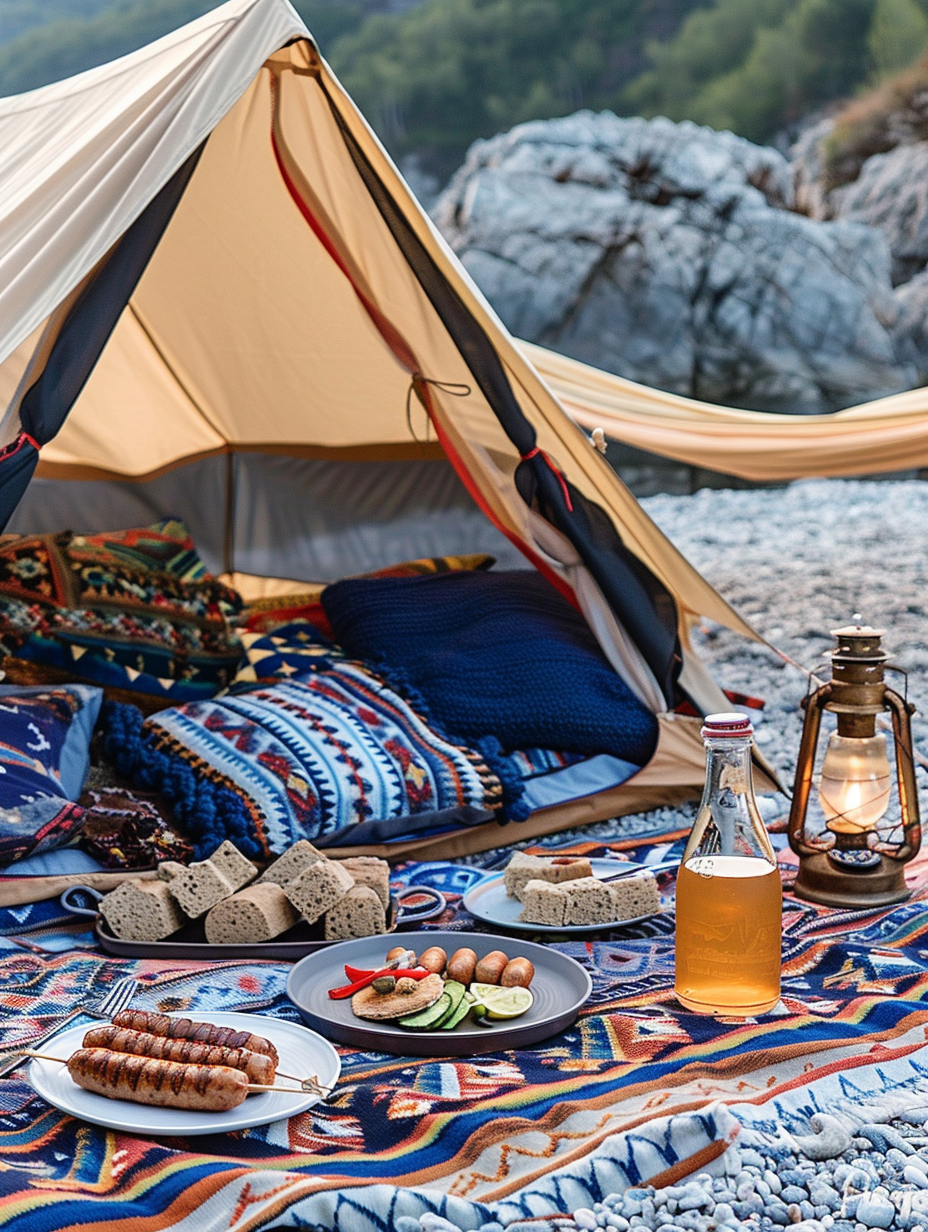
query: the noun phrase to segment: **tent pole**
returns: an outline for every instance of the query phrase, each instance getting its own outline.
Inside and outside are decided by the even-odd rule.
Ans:
[[[225,512],[223,546],[223,573],[231,577],[234,572],[235,562],[236,469],[234,452],[230,449],[226,454],[225,497]]]

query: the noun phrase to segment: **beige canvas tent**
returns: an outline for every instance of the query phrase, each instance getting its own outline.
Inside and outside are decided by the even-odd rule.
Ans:
[[[601,427],[607,436],[654,454],[758,482],[882,473],[928,466],[928,390],[922,388],[904,392],[830,414],[803,416],[741,410],[702,402],[641,385],[525,342],[519,347],[577,423],[590,429]]]
[[[727,707],[726,699],[690,650],[689,625],[701,614],[752,637],[754,633],[653,525],[492,312],[420,207],[285,0],[232,0],[200,20],[119,61],[0,104],[0,394],[7,409],[0,428],[0,489],[19,496],[38,457],[38,473],[9,526],[20,531],[125,525],[130,511],[184,516],[206,549],[253,590],[275,585],[274,578],[325,579],[421,553],[424,532],[433,551],[499,547],[545,573],[582,611],[612,664],[660,719],[661,737],[653,761],[619,789],[536,815],[507,832],[442,840],[445,852],[463,851],[681,798],[700,786],[703,764],[697,721],[671,713],[683,698],[703,712]]]

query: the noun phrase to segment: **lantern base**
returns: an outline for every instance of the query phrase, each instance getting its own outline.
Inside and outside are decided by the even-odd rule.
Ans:
[[[871,867],[843,870],[836,868],[825,852],[800,856],[799,872],[792,891],[797,897],[830,906],[865,909],[902,902],[912,896],[904,877],[904,864],[881,855],[878,863]]]

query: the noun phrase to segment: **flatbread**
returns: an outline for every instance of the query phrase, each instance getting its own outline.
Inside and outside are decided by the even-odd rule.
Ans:
[[[360,1018],[376,1021],[409,1016],[425,1010],[438,1001],[444,992],[444,981],[440,975],[432,974],[417,982],[416,990],[408,994],[396,993],[383,994],[377,992],[370,986],[359,991],[352,997],[351,1006],[355,1015]]]

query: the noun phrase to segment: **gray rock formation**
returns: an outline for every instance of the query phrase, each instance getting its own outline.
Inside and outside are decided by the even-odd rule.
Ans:
[[[826,411],[910,387],[919,379],[910,336],[896,333],[901,310],[892,292],[888,243],[875,228],[849,221],[817,222],[795,211],[791,168],[781,154],[726,133],[660,119],[649,121],[585,112],[563,119],[529,123],[488,141],[477,142],[435,207],[435,220],[512,332],[637,381],[702,399],[750,408],[811,413]]]
[[[865,223],[878,229],[886,239],[892,256],[892,278],[895,286],[907,282],[928,265],[928,143],[922,142],[909,146],[900,146],[888,152],[875,155],[865,161],[857,180],[834,190],[828,195],[831,217]]]

